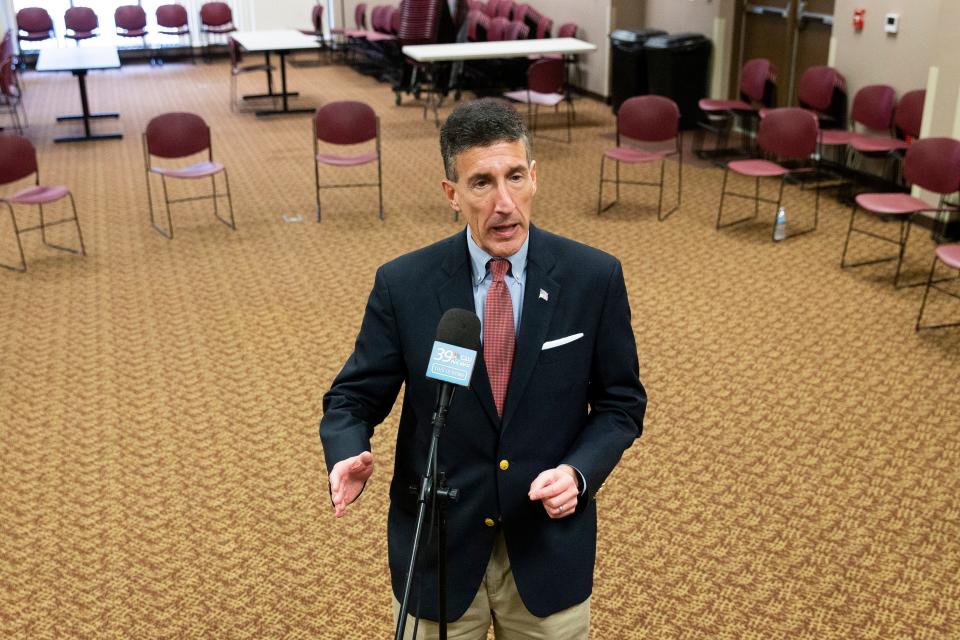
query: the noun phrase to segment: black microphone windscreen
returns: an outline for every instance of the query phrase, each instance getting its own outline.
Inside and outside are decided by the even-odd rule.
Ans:
[[[479,318],[473,311],[457,308],[453,308],[444,313],[437,327],[436,340],[475,351],[479,351],[481,324]]]

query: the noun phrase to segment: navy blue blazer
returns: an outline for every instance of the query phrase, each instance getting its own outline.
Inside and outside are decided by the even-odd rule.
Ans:
[[[470,390],[459,389],[453,399],[439,448],[439,468],[461,495],[448,509],[448,619],[461,618],[480,586],[497,533],[502,529],[519,594],[530,612],[541,618],[584,601],[591,594],[596,545],[596,492],[641,430],[646,403],[621,264],[613,256],[531,226],[526,284],[514,361],[502,419],[498,417],[482,357],[478,358]],[[474,309],[471,269],[465,234],[459,234],[389,262],[378,270],[354,351],[324,397],[320,432],[328,471],[341,460],[369,449],[373,428],[386,418],[405,383],[388,514],[388,546],[394,596],[401,599],[416,517],[416,498],[410,491],[424,471],[438,384],[424,377],[440,317],[450,308]],[[528,499],[529,485],[540,472],[567,463],[582,472],[588,488],[574,515],[551,521],[540,502]],[[422,616],[436,620],[436,538],[422,559]],[[544,343],[581,333],[583,337],[554,348],[543,349]]]

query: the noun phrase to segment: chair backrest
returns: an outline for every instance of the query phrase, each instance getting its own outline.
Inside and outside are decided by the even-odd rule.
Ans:
[[[311,24],[315,32],[319,34],[323,31],[322,24],[324,6],[319,3],[313,5],[311,12]]]
[[[519,21],[521,22],[525,21],[527,15],[530,10],[530,5],[526,3],[516,4],[513,11],[512,19],[515,21]]]
[[[389,13],[389,33],[395,35],[399,34],[401,24],[402,12],[400,8],[392,7]]]
[[[481,8],[487,16],[491,18],[497,17],[497,10],[500,4],[500,0],[488,0],[486,4]]]
[[[7,184],[24,178],[36,172],[38,168],[35,148],[29,140],[19,135],[2,133],[0,137],[0,184]]]
[[[177,4],[166,4],[158,7],[156,11],[157,22],[159,26],[170,29],[177,29],[188,25],[188,14],[186,9],[183,5]]]
[[[320,141],[332,144],[346,145],[363,143],[377,137],[377,118],[373,109],[365,103],[356,101],[335,101],[327,104],[317,109],[314,121],[316,138]]]
[[[747,61],[742,67],[740,85],[740,95],[748,102],[764,103],[767,92],[767,83],[776,81],[776,69],[769,59],[762,58],[755,58]]]
[[[769,109],[763,113],[760,123],[757,141],[759,147],[766,152],[770,153],[781,159],[792,159],[803,160],[808,158],[816,151],[819,133],[819,127],[816,115],[807,109],[795,107]]]
[[[577,37],[578,27],[576,23],[566,23],[559,26],[557,37],[563,38],[564,37]]]
[[[64,18],[66,28],[75,32],[87,32],[92,31],[98,28],[98,19],[96,13],[90,7],[75,6],[67,9],[65,13]]]
[[[515,5],[514,0],[501,0],[500,4],[496,8],[496,17],[503,17],[511,20]]]
[[[202,24],[207,26],[218,27],[232,23],[232,10],[225,2],[207,2],[200,7],[200,15]]]
[[[16,83],[14,75],[13,59],[12,56],[7,55],[0,58],[0,93],[8,98],[8,104],[10,99],[17,99],[20,97],[19,90]]]
[[[538,39],[549,38],[553,24],[553,20],[542,14],[537,22],[535,37]]]
[[[356,5],[354,13],[355,27],[359,30],[366,30],[366,15],[367,3],[360,3]]]
[[[949,194],[960,190],[960,141],[950,138],[937,137],[917,140],[908,147],[903,166],[904,179],[909,183],[939,194]]]
[[[504,40],[518,40],[527,39],[530,31],[528,26],[524,23],[514,21],[509,24],[505,30],[504,35]]]
[[[165,158],[180,158],[198,153],[209,148],[211,140],[209,127],[199,115],[183,112],[171,112],[154,117],[148,124],[145,133],[145,138],[148,154]]]
[[[487,32],[489,28],[490,20],[489,16],[483,12],[478,10],[472,10],[468,13],[467,20],[467,37],[469,41],[485,40]],[[482,28],[482,34],[479,32]]]
[[[487,41],[500,41],[505,40],[505,36],[506,30],[509,25],[509,21],[505,18],[499,17],[495,17],[490,20],[489,26],[487,29]]]
[[[147,20],[145,11],[140,5],[124,5],[116,8],[115,13],[115,23],[118,28],[128,31],[134,31],[142,29],[146,27]]]
[[[892,125],[896,100],[896,91],[888,85],[870,85],[859,89],[854,98],[851,114],[852,121],[861,124],[868,129],[879,131],[889,131]]]
[[[921,89],[907,92],[901,98],[896,107],[895,120],[894,119],[895,126],[899,133],[905,136],[909,136],[914,139],[919,137],[920,135],[925,98],[925,90]]]
[[[11,29],[7,29],[0,44],[0,60],[5,61],[13,62],[14,51],[13,46],[13,38]]]
[[[54,27],[52,19],[46,9],[39,7],[28,7],[17,12],[16,17],[17,26],[19,30],[29,33],[40,33],[52,31]]]
[[[653,95],[633,96],[622,103],[617,115],[617,131],[618,143],[621,135],[631,139],[646,142],[661,142],[678,137],[680,115],[679,108],[673,100],[665,97]],[[553,60],[558,63],[563,66],[562,60]]]
[[[801,77],[798,87],[797,96],[801,105],[821,112],[829,109],[833,100],[835,90],[844,88],[845,82],[842,75],[833,68],[828,66],[815,66],[807,69]]]
[[[563,92],[565,81],[565,73],[564,62],[560,59],[542,59],[529,66],[527,71],[528,89],[537,93],[550,94],[557,94]]]

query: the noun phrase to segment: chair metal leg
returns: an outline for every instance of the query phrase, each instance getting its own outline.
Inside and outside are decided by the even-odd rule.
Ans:
[[[73,219],[75,223],[78,238],[80,245],[80,255],[86,256],[85,246],[80,225],[74,198],[72,193],[68,193],[69,196],[73,213]]]
[[[725,167],[724,172],[721,190],[721,197],[718,210],[716,224],[716,230],[721,229],[721,221],[723,208],[726,192],[726,187],[729,173],[729,169]]]
[[[616,193],[615,202],[619,202],[620,192],[620,161],[615,159],[616,175]]]
[[[172,240],[173,236],[172,219],[169,204],[169,200],[165,177],[166,176],[161,175],[162,188],[168,224],[168,227],[166,231],[152,221],[154,228],[165,237]]]
[[[0,262],[0,266],[9,270],[24,273],[27,269],[24,254],[20,237],[20,233],[12,205],[8,202],[5,201],[10,214],[10,216],[14,231],[14,235],[16,240],[20,257],[20,267],[14,267]]]
[[[758,217],[759,213],[759,196],[760,182],[760,178],[758,175],[755,180],[755,210],[754,217]]]
[[[661,167],[660,176],[660,180],[658,200],[658,221],[662,221],[662,208],[665,172],[665,159],[662,158],[660,162]]]
[[[319,164],[316,159],[316,146],[315,148],[314,160],[315,176],[315,184],[316,206],[316,222],[320,224],[321,218],[320,184],[319,181]]]
[[[919,332],[921,328],[921,323],[923,315],[932,283],[938,259],[936,255],[935,255],[932,262],[921,305],[915,326],[915,331]]]
[[[848,230],[845,241],[840,264],[841,268],[846,268],[846,257],[851,236],[853,231],[855,218],[858,208],[856,202],[852,207],[850,221],[848,226]]]
[[[378,150],[377,160],[378,182],[379,213],[379,217],[381,221],[385,219],[384,207],[383,206],[382,183],[381,157]]]
[[[898,255],[894,281],[895,288],[900,288],[918,286],[922,285],[922,282],[903,285],[899,283],[903,259],[907,245],[912,224],[912,216],[901,222],[901,241]]]
[[[605,156],[601,156],[600,178],[598,188],[597,216],[600,215],[602,210],[602,197],[603,193],[604,173],[604,166]]]
[[[223,170],[225,186],[225,195],[228,202],[229,220],[225,219],[218,214],[216,189],[215,182],[215,176],[211,176],[214,182],[214,197],[215,215],[219,221],[233,230],[237,230],[232,204],[232,196],[229,185],[229,181],[226,169]]]

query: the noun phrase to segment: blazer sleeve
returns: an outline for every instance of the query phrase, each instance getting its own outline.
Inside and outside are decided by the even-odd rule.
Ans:
[[[373,289],[369,297],[354,350],[323,399],[323,416],[320,423],[320,434],[328,472],[339,461],[370,449],[370,441],[374,428],[387,417],[395,401],[405,377],[405,367],[394,310],[386,278],[382,266],[377,272]]]
[[[569,451],[564,461],[582,473],[586,482],[587,493],[592,500],[625,451],[641,433],[647,398],[646,393],[640,381],[636,344],[631,323],[631,314],[621,265],[618,260],[609,277],[603,301],[592,362],[588,394],[590,410],[585,426]],[[585,506],[589,500],[584,500],[581,506]]]

